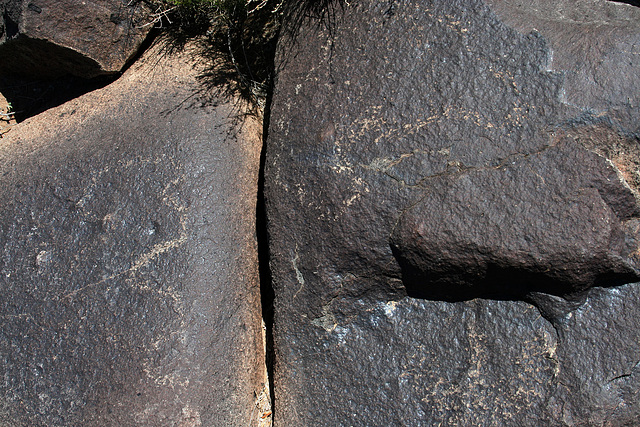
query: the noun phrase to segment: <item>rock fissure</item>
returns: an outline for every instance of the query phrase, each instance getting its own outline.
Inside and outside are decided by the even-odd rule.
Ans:
[[[298,49],[282,66],[276,83],[270,81],[262,123],[245,118],[229,121],[233,109],[220,99],[200,102],[204,92],[188,56],[167,56],[153,67],[147,54],[112,85],[19,125],[0,147],[0,286],[2,290],[0,348],[0,425],[126,425],[132,418],[142,425],[270,425],[274,416],[281,425],[433,425],[630,424],[640,416],[636,402],[638,358],[637,304],[640,257],[640,168],[634,79],[638,65],[631,37],[639,31],[618,12],[635,13],[627,7],[591,2],[533,0],[532,4],[487,1],[359,0],[329,10],[326,24],[305,18],[293,24],[300,37],[283,32],[279,57]],[[47,16],[51,9],[46,0],[23,8],[25,13]],[[295,7],[331,7],[331,0],[322,0]],[[118,26],[127,20],[114,12],[107,24]],[[240,57],[225,38],[237,72]],[[41,125],[44,118],[62,127],[60,131]],[[145,162],[141,152],[162,155]],[[0,38],[10,23],[0,21]],[[609,20],[603,33],[596,24]]]
[[[256,212],[256,223],[255,223],[258,252],[259,286],[261,310],[264,329],[264,364],[266,368],[267,376],[268,412],[269,423],[265,423],[267,427],[275,421],[275,394],[276,386],[274,382],[275,351],[273,325],[274,325],[275,308],[274,304],[275,296],[273,285],[273,277],[271,273],[267,211],[265,201],[265,170],[267,147],[267,140],[271,116],[271,108],[274,82],[272,78],[268,83],[267,97],[262,117],[262,129],[260,158],[258,176]]]
[[[634,370],[639,366],[640,366],[640,361],[638,361],[632,366],[631,367],[627,372],[614,377],[607,381],[607,385],[608,384],[621,379],[628,378],[635,374]]]
[[[610,1],[620,3],[622,3],[638,7],[640,7],[640,0],[607,0]]]

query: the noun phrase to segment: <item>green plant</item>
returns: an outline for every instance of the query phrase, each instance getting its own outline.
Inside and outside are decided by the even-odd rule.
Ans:
[[[3,113],[0,109],[0,118],[5,119],[3,120],[8,121],[14,118],[15,112],[13,111],[13,107],[11,103],[9,101],[6,105],[5,111]]]
[[[226,95],[238,95],[260,109],[264,105],[273,70],[273,60],[277,36],[281,24],[283,0],[154,0],[157,8],[153,22],[161,31],[160,39],[164,44],[167,51],[182,50],[188,43],[197,45],[198,57],[204,69],[199,77],[204,91],[222,92]]]
[[[15,120],[15,116],[14,114],[13,107],[9,101],[4,109],[0,108],[0,139],[6,133],[10,131],[13,124]]]
[[[342,4],[346,0],[152,0],[157,8],[153,24],[162,29],[162,39],[168,51],[183,49],[188,42],[196,42],[199,50],[198,55],[205,65],[200,77],[204,90],[227,95],[239,95],[261,110],[264,106],[275,71],[274,61],[277,41],[284,23],[289,31],[296,31],[303,21],[311,17],[331,18],[334,4]]]

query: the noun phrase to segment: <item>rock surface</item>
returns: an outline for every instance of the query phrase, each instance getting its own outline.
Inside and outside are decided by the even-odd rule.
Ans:
[[[136,1],[131,2],[118,0],[0,0],[0,74],[16,74],[50,78],[70,74],[87,78],[99,75],[119,72],[127,62],[135,55],[151,28],[150,10],[144,2]]]
[[[542,420],[550,425],[635,423],[640,417],[636,370],[640,349],[632,325],[639,309],[636,296],[640,269],[639,246],[638,157],[640,105],[637,75],[640,70],[640,10],[625,4],[601,1],[561,2],[403,1],[362,1],[336,8],[326,21],[305,24],[296,38],[281,40],[280,61],[284,62],[274,93],[266,160],[265,185],[275,297],[275,420],[285,425],[503,425],[530,425]]]
[[[0,424],[14,426],[257,425],[256,397],[265,381],[255,228],[255,211],[261,128],[256,119],[237,119],[238,106],[200,97],[191,53],[167,56],[155,49],[112,84],[16,125],[0,142],[0,290]]]

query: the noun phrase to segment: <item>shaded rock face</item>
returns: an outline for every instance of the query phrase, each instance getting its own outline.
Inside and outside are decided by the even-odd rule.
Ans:
[[[252,119],[235,120],[238,110],[230,104],[211,105],[210,101],[193,97],[198,90],[190,53],[158,59],[156,48],[113,84],[16,125],[0,142],[0,290],[0,424],[16,426],[87,425],[255,425],[254,399],[265,380],[255,232],[255,205],[260,148],[259,125]]]
[[[143,2],[131,2],[116,0],[79,1],[75,0],[39,0],[35,1],[3,0],[0,4],[0,59],[0,74],[16,74],[51,78],[68,74],[88,78],[99,75],[119,72],[128,60],[134,56],[151,28],[150,10]]]
[[[328,424],[368,425],[458,423],[526,425],[540,419],[554,425],[599,422],[632,423],[640,414],[633,398],[635,368],[640,348],[632,343],[636,285],[613,287],[638,281],[638,119],[640,113],[636,78],[640,63],[634,50],[640,43],[640,10],[629,5],[598,1],[554,2],[554,9],[538,13],[544,3],[410,1],[360,2],[336,8],[331,20],[305,25],[296,39],[281,41],[282,68],[274,93],[265,172],[265,186],[275,293],[276,407],[284,425]],[[579,339],[599,318],[616,330],[596,332],[585,349]],[[620,303],[626,306],[618,318],[603,307]],[[586,366],[588,360],[603,361],[601,366]],[[608,382],[620,374],[626,383]]]

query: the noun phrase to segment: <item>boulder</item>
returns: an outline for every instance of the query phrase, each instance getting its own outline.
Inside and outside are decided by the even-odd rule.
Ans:
[[[595,423],[632,424],[640,415],[633,394],[638,392],[635,368],[640,350],[631,326],[640,308],[636,303],[637,282],[640,278],[639,199],[640,90],[636,77],[640,68],[640,10],[628,4],[590,0],[576,2],[430,1],[406,0],[379,2],[338,2],[321,18],[304,23],[297,34],[281,39],[278,60],[282,65],[276,82],[266,151],[265,186],[271,265],[275,295],[275,418],[285,425],[480,425],[487,424],[528,425],[543,420],[550,425]],[[610,326],[594,328],[596,321]]]
[[[16,74],[42,78],[58,77],[67,74],[88,78],[103,74],[118,73],[136,53],[152,27],[151,9],[143,1],[124,2],[119,0],[91,0],[87,1],[73,0],[1,0],[0,7],[0,74]]]
[[[261,142],[259,121],[245,114],[237,101],[204,97],[193,62],[194,52],[168,55],[155,47],[114,83],[15,125],[0,141],[0,290],[0,424],[13,426],[258,425],[256,402],[266,380],[263,348],[255,226],[256,196]]]

